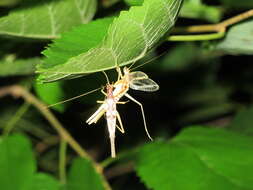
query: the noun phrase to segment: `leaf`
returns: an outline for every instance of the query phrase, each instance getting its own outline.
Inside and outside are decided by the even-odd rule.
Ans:
[[[41,73],[40,78],[43,82],[48,82],[61,79],[67,77],[75,77],[86,74],[114,68],[117,66],[123,66],[134,62],[140,59],[152,48],[159,42],[174,24],[182,1],[180,0],[146,0],[142,6],[135,7],[131,7],[129,11],[122,11],[119,17],[115,19],[109,28],[104,40],[96,47],[91,49],[87,52],[82,53],[69,59],[66,63],[52,67],[44,69],[41,66],[37,71]]]
[[[29,1],[29,4],[25,3],[19,8],[14,9],[6,16],[0,18],[0,34],[21,37],[29,38],[46,39],[51,39],[59,37],[60,33],[70,30],[74,26],[89,22],[92,18],[96,10],[96,0],[47,0],[49,1],[41,0],[35,1]]]
[[[225,5],[232,8],[246,8],[248,9],[253,8],[253,0],[242,1],[238,2],[238,0],[220,0],[220,2],[221,2]]]
[[[245,54],[252,55],[253,53],[253,45],[252,47],[253,39],[253,20],[249,20],[249,21],[241,23],[231,27],[228,32],[224,40],[221,41],[217,44],[216,49],[224,52],[225,53],[235,55],[241,54]]]
[[[217,7],[207,5],[203,4],[201,0],[185,0],[181,11],[180,14],[181,17],[183,17],[197,19],[206,20],[210,22],[215,23],[219,22],[221,19],[222,14],[221,13],[221,9],[220,9]]]
[[[34,88],[37,95],[43,102],[49,105],[52,104],[54,104],[63,100],[64,98],[64,92],[62,88],[62,84],[61,82],[58,82],[54,83],[40,84],[36,83],[34,84]],[[66,104],[61,104],[57,105],[52,107],[52,108],[60,112],[62,112],[65,110],[66,106]]]
[[[181,17],[197,19],[205,20],[215,23],[221,20],[221,16],[222,16],[220,8],[203,4],[201,0],[184,0],[184,2],[179,16]],[[126,4],[133,6],[142,5],[143,1],[144,0],[124,0]]]
[[[130,6],[141,6],[142,5],[144,0],[124,0],[125,3]]]
[[[62,64],[68,61],[72,57],[76,56],[82,53],[87,51],[101,42],[105,35],[107,31],[109,26],[113,20],[113,18],[105,18],[103,19],[99,19],[88,24],[77,27],[70,31],[63,34],[61,38],[54,40],[54,43],[49,46],[43,53],[46,57],[42,65],[39,66],[38,69],[46,69],[58,65]]]
[[[82,158],[81,158],[74,160],[74,161],[70,169],[67,182],[66,189],[73,190],[83,190],[87,189],[96,190],[104,190],[102,179],[95,171],[90,161],[86,160]]]
[[[19,3],[21,0],[1,0],[0,2],[0,6],[8,6],[6,7],[10,6],[13,6]]]
[[[59,182],[55,179],[52,177],[46,174],[41,173],[37,173],[39,174],[34,175],[33,181],[27,189],[24,190],[59,190],[60,188]]]
[[[34,173],[36,168],[33,153],[31,149],[31,145],[29,141],[25,137],[18,135],[8,137],[0,139],[0,185],[1,189],[8,190],[26,190],[33,178]]]
[[[23,75],[27,75],[34,74],[35,72],[35,66],[41,62],[41,59],[39,58],[21,59],[13,60],[8,58],[11,58],[9,57],[5,59],[0,61],[0,76],[4,76],[2,77],[8,76]]]
[[[252,136],[253,134],[253,117],[252,119],[253,111],[253,107],[248,108],[250,109],[246,109],[242,111],[238,112],[231,122],[227,127],[232,130],[240,133],[243,134]]]
[[[192,190],[210,190],[214,189],[219,190],[248,190],[252,189],[253,183],[253,154],[252,150],[253,142],[251,137],[241,135],[221,129],[217,129],[196,127],[186,129],[173,139],[170,143],[166,142],[160,142],[152,143],[143,147],[139,154],[136,168],[138,174],[144,183],[150,188],[156,190],[185,190],[183,189]]]

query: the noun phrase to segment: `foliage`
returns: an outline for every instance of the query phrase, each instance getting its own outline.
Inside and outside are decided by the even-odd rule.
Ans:
[[[1,79],[0,94],[0,189],[9,190],[45,190],[113,189],[196,190],[208,189],[227,190],[251,190],[253,186],[253,148],[252,140],[253,128],[252,113],[253,94],[252,85],[252,31],[253,1],[219,0],[212,1],[204,0],[68,0],[15,0],[7,1],[0,1],[0,75]],[[109,140],[105,121],[99,122],[93,127],[87,127],[85,121],[96,109],[95,105],[97,100],[103,101],[105,95],[99,92],[107,83],[116,83],[118,75],[114,67],[131,65],[131,69],[138,68],[145,71],[161,87],[158,92],[141,94],[130,90],[129,93],[143,104],[147,124],[154,141],[150,143],[145,136],[139,108],[129,103],[117,106],[125,129],[125,134],[116,133],[116,142],[117,158],[110,158]],[[47,106],[82,93],[89,94],[80,99],[52,107],[52,111]],[[222,28],[222,24],[212,25],[229,18],[233,18],[231,23]],[[249,11],[238,17],[232,17],[245,11]],[[184,42],[171,42],[173,38]],[[191,40],[203,40],[199,42],[187,42]],[[88,93],[97,88],[97,93]],[[23,99],[17,100],[5,95]],[[108,80],[101,71],[105,71]]]
[[[253,154],[251,150],[252,142],[251,137],[241,136],[235,133],[219,129],[214,129],[199,127],[192,127],[185,130],[169,142],[158,142],[147,145],[141,148],[138,159],[137,166],[137,173],[148,187],[159,190],[172,189],[251,189],[253,180],[252,171]],[[238,173],[238,171],[243,171],[243,173]],[[237,141],[237,144],[232,143]],[[160,178],[155,177],[160,175]],[[243,155],[249,155],[246,157]]]
[[[73,77],[76,75],[80,75],[111,69],[117,66],[123,66],[134,62],[142,58],[162,38],[174,24],[182,1],[166,0],[158,0],[156,1],[146,0],[141,7],[132,7],[128,12],[124,11],[120,13],[119,17],[114,19],[102,41],[96,46],[88,51],[83,53],[77,52],[72,54],[72,56],[60,65],[51,65],[48,69],[48,65],[39,67],[37,72],[41,73],[40,80],[48,82],[61,79],[67,77]],[[57,56],[52,53],[51,56],[53,57],[50,62],[55,62],[54,57]],[[72,41],[71,36],[74,34],[67,35],[68,40]],[[128,30],[126,30],[121,26],[128,26]],[[95,27],[101,22],[98,22],[92,26]],[[109,25],[103,24],[105,28]],[[82,47],[80,43],[75,44]],[[94,31],[94,28],[90,29]],[[101,31],[107,30],[105,29]]]

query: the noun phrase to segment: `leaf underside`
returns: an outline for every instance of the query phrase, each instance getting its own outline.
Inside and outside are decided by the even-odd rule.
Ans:
[[[82,53],[67,60],[64,64],[58,65],[48,68],[39,67],[37,72],[41,73],[40,78],[41,82],[50,82],[68,77],[70,78],[74,76],[83,75],[90,73],[111,69],[117,66],[123,66],[134,62],[140,59],[159,42],[174,24],[178,14],[182,1],[180,0],[145,0],[142,6],[135,7],[131,7],[129,11],[122,11],[118,18],[114,19],[108,30],[107,34],[102,42],[95,47],[86,52]]]

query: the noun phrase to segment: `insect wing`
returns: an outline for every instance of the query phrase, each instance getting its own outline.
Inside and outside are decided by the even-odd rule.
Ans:
[[[145,79],[133,80],[132,80],[130,84],[130,88],[136,90],[150,92],[157,91],[159,89],[159,85],[155,82],[152,80],[148,78],[143,78]]]
[[[130,80],[134,80],[137,79],[135,80],[144,79],[148,79],[148,75],[143,72],[139,71],[137,71],[129,73],[130,79]]]

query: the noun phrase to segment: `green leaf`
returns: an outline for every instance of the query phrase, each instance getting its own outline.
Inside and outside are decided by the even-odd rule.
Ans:
[[[241,23],[231,27],[228,32],[224,40],[220,41],[216,46],[217,50],[223,51],[224,53],[236,55],[239,54],[245,54],[252,55],[253,53],[253,45],[252,47],[253,39],[253,33],[252,35],[253,27],[253,20],[249,20],[249,21]]]
[[[253,134],[253,107],[251,107],[251,108],[243,110],[236,114],[236,115],[229,125],[227,127],[232,130],[241,133],[252,136]]]
[[[43,53],[46,57],[43,63],[37,69],[47,69],[54,66],[62,64],[68,61],[72,57],[76,56],[84,52],[86,52],[93,47],[99,44],[102,40],[106,34],[109,26],[112,22],[114,18],[105,18],[103,19],[99,19],[88,24],[80,26],[75,28],[69,32],[64,33],[61,38],[54,40],[54,43],[49,46]]]
[[[238,0],[220,0],[220,2],[221,2],[225,5],[232,8],[246,8],[248,9],[253,8],[253,0],[249,0],[243,1],[238,2]]]
[[[10,6],[13,6],[19,3],[21,0],[1,0],[0,2],[0,6],[8,6],[6,7]]]
[[[217,7],[207,5],[203,4],[201,0],[185,0],[181,11],[180,14],[181,17],[206,20],[213,23],[219,22],[221,19],[221,9],[220,9]]]
[[[60,188],[59,182],[55,179],[52,177],[46,174],[40,173],[39,173],[35,175],[34,174],[33,181],[27,189],[24,190],[59,190]]]
[[[203,4],[201,0],[184,0],[183,6],[181,11],[180,12],[180,17],[190,18],[197,19],[206,20],[210,22],[216,23],[216,22],[220,21],[222,15],[221,13],[221,9],[217,7]],[[124,0],[126,4],[133,6],[138,6],[142,5],[143,1],[144,0]]]
[[[11,136],[10,137],[0,138],[0,185],[1,189],[8,190],[27,190],[27,188],[32,181],[35,170],[36,169],[35,162],[30,142],[24,137],[19,135]]]
[[[9,56],[2,60],[0,60],[0,76],[6,77],[5,76],[23,75],[27,75],[34,74],[35,72],[35,66],[40,63],[41,63],[41,59],[39,58],[22,59],[18,59],[16,60],[11,58],[11,56]]]
[[[64,98],[64,92],[62,88],[62,83],[60,82],[56,82],[54,83],[40,84],[36,83],[34,84],[34,88],[37,95],[43,102],[49,105],[52,104],[54,104],[63,100]],[[61,104],[57,105],[52,107],[52,108],[58,111],[62,112],[65,110],[66,106],[66,104]]]
[[[43,0],[38,0],[36,1],[29,1],[29,4],[25,3],[19,8],[14,9],[6,16],[0,18],[0,34],[29,38],[46,39],[51,39],[59,37],[60,33],[70,30],[74,26],[79,25],[83,23],[88,23],[92,18],[96,10],[96,0],[51,0],[47,1]]]
[[[209,190],[250,190],[253,186],[253,154],[252,150],[253,142],[251,137],[241,135],[221,129],[193,127],[186,129],[173,139],[170,143],[166,142],[160,142],[152,143],[143,147],[139,154],[137,165],[137,173],[145,184],[150,188],[156,190],[204,190],[202,189]]]
[[[182,0],[145,0],[142,6],[135,7],[131,7],[129,11],[122,11],[119,17],[115,19],[109,28],[104,40],[96,47],[91,49],[87,52],[82,53],[69,59],[66,63],[46,69],[40,67],[37,71],[41,73],[40,80],[47,82],[61,79],[67,77],[75,77],[86,74],[114,68],[117,66],[123,66],[134,62],[140,59],[161,40],[174,24],[178,14]]]
[[[70,169],[70,171],[68,177],[67,184],[66,186],[68,190],[84,190],[88,189],[93,190],[104,190],[102,179],[95,171],[90,161],[86,160],[82,158],[81,158],[74,160],[74,161]]]
[[[124,0],[125,3],[130,6],[138,6],[142,5],[144,0]]]

